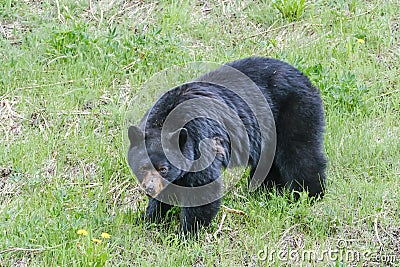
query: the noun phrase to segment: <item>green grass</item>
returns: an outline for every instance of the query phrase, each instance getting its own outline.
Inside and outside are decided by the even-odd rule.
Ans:
[[[112,1],[22,1],[0,0],[0,266],[90,266],[281,266],[287,264],[317,266],[371,266],[375,260],[382,266],[392,265],[400,266],[400,198],[399,194],[400,158],[400,50],[400,6],[398,1],[247,1],[114,1],[114,5],[107,5]],[[126,163],[122,139],[124,115],[131,99],[142,92],[141,85],[153,75],[168,67],[194,61],[209,61],[221,63],[253,55],[275,57],[290,63],[302,70],[322,92],[326,113],[325,147],[329,160],[327,193],[325,199],[312,205],[305,198],[294,204],[281,195],[248,192],[244,181],[224,198],[223,205],[244,211],[247,215],[238,215],[222,209],[210,227],[201,231],[197,239],[185,241],[176,236],[178,221],[172,213],[172,222],[161,225],[147,225],[138,219],[146,204],[146,198],[140,190]],[[286,261],[285,254],[315,252],[321,261]],[[359,260],[351,262],[344,255],[355,252],[364,254]],[[265,252],[275,255],[273,261],[263,260]],[[336,250],[338,256],[330,258],[322,253]],[[77,235],[78,229],[87,229],[88,236]],[[110,240],[100,238],[103,231],[111,234]],[[345,248],[337,247],[338,241],[347,243]],[[101,239],[102,243],[95,243],[91,238]]]

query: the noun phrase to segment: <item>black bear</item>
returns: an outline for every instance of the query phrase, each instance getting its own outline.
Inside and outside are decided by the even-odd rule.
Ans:
[[[182,207],[180,228],[183,234],[194,233],[202,226],[207,226],[217,213],[221,203],[221,173],[227,167],[241,165],[250,167],[250,181],[255,175],[259,177],[255,184],[263,183],[265,187],[284,187],[297,192],[306,190],[311,197],[322,197],[325,189],[325,170],[327,161],[323,151],[324,113],[319,90],[314,87],[306,76],[291,65],[275,59],[259,57],[252,57],[231,62],[201,77],[170,90],[160,97],[137,126],[130,126],[128,130],[130,145],[128,156],[128,163],[149,197],[149,204],[144,215],[148,220],[157,221],[165,217],[168,210],[175,205]]]

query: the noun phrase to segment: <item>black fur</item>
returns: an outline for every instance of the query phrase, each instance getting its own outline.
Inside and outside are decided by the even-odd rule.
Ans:
[[[251,176],[260,158],[261,146],[260,129],[249,106],[237,95],[224,87],[198,80],[180,86],[169,91],[161,97],[143,119],[139,126],[131,126],[128,131],[131,145],[128,155],[128,161],[136,176],[141,180],[147,168],[153,167],[157,170],[162,166],[167,168],[169,172],[161,174],[169,182],[187,187],[195,187],[207,184],[217,179],[230,160],[236,161],[237,164],[249,164]],[[286,187],[294,191],[307,190],[310,196],[322,197],[325,189],[325,178],[326,158],[323,151],[324,113],[319,92],[300,71],[288,64],[275,59],[256,57],[231,62],[227,64],[245,74],[258,86],[271,108],[276,128],[277,140],[275,155],[271,169],[264,182],[266,186]],[[199,158],[201,154],[199,146],[201,140],[208,138],[218,141],[220,151],[210,166],[199,172],[184,171],[172,165],[166,158],[161,146],[161,129],[168,114],[181,103],[194,98],[212,99],[224,103],[236,112],[245,128],[250,145],[250,157],[246,162],[231,153],[231,138],[243,139],[243,133],[228,137],[228,130],[236,130],[230,119],[225,126],[212,119],[200,118],[190,121],[181,129],[170,134],[179,134],[179,143],[180,149],[185,157],[192,160]],[[221,202],[220,198],[211,203],[196,207],[183,207],[181,217],[181,232],[186,233],[194,233],[199,227],[208,225],[218,212]],[[161,220],[172,206],[151,197],[145,216],[152,220]],[[145,148],[137,143],[144,137],[146,142]],[[146,152],[150,158],[150,163],[145,156]],[[182,121],[186,115],[182,112]],[[204,195],[212,194],[204,191]],[[221,188],[218,184],[217,191]]]

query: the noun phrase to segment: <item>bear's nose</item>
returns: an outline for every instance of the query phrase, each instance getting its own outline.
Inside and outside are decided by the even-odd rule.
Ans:
[[[152,195],[156,192],[155,191],[154,185],[150,184],[151,185],[146,185],[144,189],[145,189],[146,194],[151,195]]]

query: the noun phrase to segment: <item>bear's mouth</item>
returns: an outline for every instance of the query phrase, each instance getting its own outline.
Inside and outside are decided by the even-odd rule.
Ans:
[[[141,183],[142,188],[148,196],[152,197],[156,197],[160,192],[164,190],[167,184],[166,180],[156,171],[148,171],[144,177]]]

